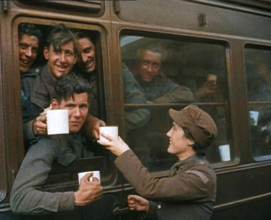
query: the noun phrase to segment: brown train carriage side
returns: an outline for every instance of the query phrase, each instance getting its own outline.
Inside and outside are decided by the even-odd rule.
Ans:
[[[217,199],[212,219],[270,219],[271,189],[271,146],[268,133],[268,109],[271,105],[271,99],[260,94],[262,86],[257,84],[263,73],[263,65],[267,74],[269,69],[268,63],[271,58],[271,4],[266,1],[207,1],[203,0],[183,1],[172,0],[168,1],[158,0],[118,0],[112,1],[102,0],[52,1],[46,0],[39,2],[27,0],[2,0],[0,7],[0,38],[1,42],[0,53],[1,64],[0,69],[0,213],[0,219],[23,219],[23,217],[13,215],[9,206],[9,200],[12,184],[25,154],[22,129],[22,116],[20,98],[20,79],[18,45],[18,25],[23,22],[34,23],[43,30],[55,23],[63,23],[73,29],[89,31],[94,37],[97,50],[99,101],[100,117],[108,124],[118,124],[121,136],[133,143],[125,126],[125,111],[144,108],[152,112],[148,128],[163,133],[170,127],[170,120],[165,116],[168,109],[185,107],[186,102],[171,103],[141,104],[125,103],[124,99],[121,66],[123,62],[132,72],[135,59],[135,49],[151,44],[161,47],[167,55],[163,61],[163,72],[176,83],[189,87],[194,92],[201,86],[207,73],[217,73],[224,99],[216,100],[193,100],[194,103],[216,115],[220,133],[218,140],[206,154],[217,174]],[[120,203],[120,208],[125,207],[125,196],[134,190],[118,173],[113,163],[113,157],[107,151],[102,156],[80,160],[65,174],[60,166],[55,166],[45,189],[51,191],[73,189],[77,188],[76,174],[83,166],[83,170],[100,169],[103,176],[104,193],[114,194]],[[174,159],[165,156],[165,145],[158,150],[154,144],[150,151],[150,163],[146,163],[154,176],[165,176]],[[230,161],[222,161],[217,147],[226,144],[230,146]],[[259,117],[257,125],[250,122],[249,111],[258,111]],[[133,213],[119,215],[120,219],[137,219]],[[138,154],[143,158],[145,151],[138,150]]]

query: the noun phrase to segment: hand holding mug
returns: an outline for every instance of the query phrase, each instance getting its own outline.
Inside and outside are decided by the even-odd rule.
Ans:
[[[103,189],[98,179],[94,177],[92,181],[89,181],[89,179],[92,175],[92,173],[89,173],[85,175],[81,179],[78,191],[74,192],[75,200],[75,205],[80,206],[84,206],[89,204],[100,198],[102,194]]]

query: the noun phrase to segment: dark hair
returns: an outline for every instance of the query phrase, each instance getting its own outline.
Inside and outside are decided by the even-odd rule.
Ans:
[[[19,41],[24,34],[31,36],[36,36],[39,42],[39,45],[42,39],[42,33],[40,29],[36,27],[36,25],[35,24],[27,23],[20,23],[18,29],[19,39]]]
[[[188,139],[192,140],[196,143],[193,145],[192,146],[193,150],[195,151],[198,156],[205,156],[205,152],[196,141],[193,137],[189,131],[189,129],[185,127],[182,127],[182,128],[184,132],[184,136]]]
[[[78,46],[79,44],[78,40],[85,38],[89,39],[90,42],[94,45],[95,45],[93,41],[90,36],[90,34],[85,31],[81,30],[79,31],[74,31],[74,34],[76,38],[77,42],[76,42]],[[80,51],[78,49],[77,53],[78,51],[78,57],[82,56],[81,55]]]
[[[159,47],[155,47],[151,45],[152,46],[148,46],[137,49],[136,54],[137,61],[140,61],[142,57],[142,53],[145,51],[151,51],[149,52],[160,54],[161,58],[161,62],[163,61],[164,57],[164,55],[162,49]]]
[[[92,38],[91,40],[90,34],[86,32],[81,30],[82,31],[78,31],[74,32],[74,34],[78,40],[79,39],[88,38],[93,44]]]
[[[54,50],[55,51],[59,51],[61,50],[61,46],[70,42],[73,42],[74,55],[76,56],[77,54],[77,50],[75,37],[71,30],[68,28],[63,24],[59,24],[52,27],[50,27],[48,36],[47,37],[45,42],[45,46],[49,49],[49,48],[51,44]]]
[[[73,97],[74,94],[78,94],[85,93],[85,91],[88,95],[91,89],[91,88],[88,82],[83,78],[79,76],[72,72],[72,73],[62,75],[58,80],[57,80],[55,89],[56,91],[55,96],[54,98],[60,103],[62,99],[66,100],[71,97]]]

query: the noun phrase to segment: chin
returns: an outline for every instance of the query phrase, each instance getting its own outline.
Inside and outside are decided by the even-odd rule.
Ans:
[[[79,132],[81,127],[79,128],[72,128],[70,129],[70,133],[75,133]]]
[[[173,154],[172,153],[170,149],[170,147],[168,147],[167,151],[169,154]]]

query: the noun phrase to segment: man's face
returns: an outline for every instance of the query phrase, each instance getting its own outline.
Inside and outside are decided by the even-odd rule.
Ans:
[[[56,100],[52,101],[53,110],[54,109],[67,109],[69,113],[69,130],[71,133],[75,133],[79,131],[87,118],[89,105],[88,102],[88,96],[86,92],[85,93],[81,93],[79,94],[75,93],[72,98],[71,96],[66,100],[62,99],[62,100],[59,104]]]
[[[37,57],[39,48],[39,41],[37,37],[35,36],[30,36],[26,34],[23,34],[20,39],[19,42],[19,63],[20,71],[23,72],[27,72],[32,65],[35,61]]]
[[[167,148],[168,153],[175,155],[180,159],[183,156],[187,154],[187,152],[191,151],[191,146],[189,146],[195,143],[191,140],[185,137],[184,130],[178,125],[174,122],[173,123],[172,127],[167,133],[168,138],[169,136],[169,143],[168,150]]]
[[[78,60],[78,66],[85,72],[89,73],[93,71],[95,71],[94,70],[96,66],[95,47],[95,45],[91,42],[89,38],[83,38],[78,40],[79,44],[79,51],[81,56],[80,57]]]
[[[213,74],[208,74],[207,77],[207,83],[206,81],[208,91],[206,92],[213,93],[216,91],[217,85],[217,76]]]
[[[162,58],[160,53],[153,52],[148,50],[145,50],[141,52],[140,59],[138,65],[138,74],[141,78],[142,80],[146,82],[150,82],[154,80],[154,79],[159,73],[159,72],[161,65],[161,58]]]
[[[71,41],[61,46],[59,51],[55,51],[52,45],[49,46],[49,48],[45,47],[44,50],[44,56],[47,61],[48,59],[48,63],[49,69],[54,78],[56,79],[60,78],[63,74],[67,74],[72,71],[73,66],[76,61],[76,58],[74,52],[74,43]]]

